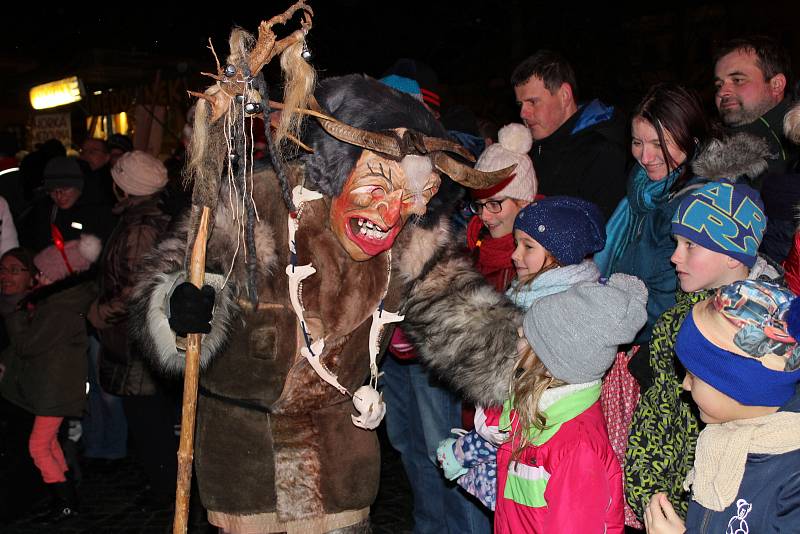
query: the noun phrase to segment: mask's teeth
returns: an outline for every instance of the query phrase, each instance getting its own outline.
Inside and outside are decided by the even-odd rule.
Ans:
[[[359,219],[358,221],[358,225],[359,227],[363,226],[364,222],[364,219]]]
[[[375,226],[374,225],[371,221],[367,220],[366,223],[367,228],[371,229]]]
[[[362,235],[366,235],[367,231],[367,229],[364,225],[363,227],[362,225],[360,233]]]

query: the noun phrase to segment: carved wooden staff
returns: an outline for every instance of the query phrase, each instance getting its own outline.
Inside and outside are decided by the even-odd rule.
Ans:
[[[247,92],[249,81],[256,77],[264,66],[294,43],[304,38],[310,29],[313,12],[304,0],[299,0],[282,14],[260,24],[257,42],[242,64],[221,66],[217,60],[217,74],[203,73],[219,82],[203,93],[189,92],[189,94],[205,100],[210,104],[210,115],[207,119],[207,137],[217,139],[226,137],[222,117],[231,110],[231,104],[234,98]],[[173,534],[186,534],[191,482],[198,384],[199,376],[199,357],[201,350],[201,334],[189,334],[187,338],[180,443],[178,454],[178,471]],[[224,160],[229,160],[230,155],[223,149],[226,143],[211,143],[211,149],[200,151],[203,155],[202,169],[194,169],[193,208],[192,220],[196,220],[196,209],[202,209],[188,266],[190,282],[200,289],[204,284],[206,248],[212,210],[216,205],[220,179]],[[301,29],[278,41],[272,27],[278,24],[286,24],[298,10],[303,12]],[[199,111],[194,118],[199,121]],[[212,53],[216,54],[210,45]]]
[[[194,437],[199,370],[199,358],[201,346],[201,334],[188,334],[185,355],[185,368],[180,443],[178,454],[178,470],[175,513],[173,527],[173,534],[183,534],[187,532],[187,523],[190,495],[192,471]],[[189,265],[189,281],[200,289],[204,284],[206,249],[210,215],[210,207],[203,206]]]

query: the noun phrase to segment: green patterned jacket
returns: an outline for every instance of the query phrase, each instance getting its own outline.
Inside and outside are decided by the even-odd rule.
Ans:
[[[626,500],[641,520],[650,497],[657,492],[664,492],[680,516],[685,518],[690,494],[683,489],[683,482],[693,464],[696,441],[702,424],[695,406],[687,394],[683,395],[682,382],[684,371],[673,350],[680,326],[694,305],[712,294],[713,290],[685,293],[678,288],[676,295],[676,305],[664,312],[655,323],[650,344],[649,358],[654,377],[654,384],[642,394],[631,423],[624,471]],[[749,277],[782,283],[782,270],[760,256]]]

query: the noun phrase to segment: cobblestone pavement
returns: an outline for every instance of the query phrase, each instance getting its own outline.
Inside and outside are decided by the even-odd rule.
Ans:
[[[6,458],[0,465],[0,484],[10,484],[18,487],[18,491],[35,496],[18,503],[15,515],[23,517],[6,523],[0,522],[0,531],[4,534],[42,534],[46,533],[83,534],[117,534],[168,533],[172,531],[173,513],[171,507],[142,507],[135,504],[135,497],[145,484],[144,476],[132,458],[123,460],[109,472],[94,472],[88,467],[84,469],[79,489],[81,500],[80,515],[59,525],[38,525],[24,518],[25,508],[45,498],[40,483],[36,488],[17,480],[9,480],[9,473],[15,466],[7,465]],[[397,453],[387,444],[385,433],[379,432],[382,454],[380,491],[371,513],[374,534],[399,534],[412,531],[410,490]],[[195,534],[216,533],[203,519],[190,528],[189,532]]]

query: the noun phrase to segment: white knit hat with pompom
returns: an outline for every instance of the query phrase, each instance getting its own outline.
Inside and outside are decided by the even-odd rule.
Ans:
[[[498,142],[487,147],[481,155],[474,168],[483,171],[493,171],[500,170],[515,164],[514,177],[498,191],[486,190],[474,191],[475,198],[487,198],[491,196],[500,196],[532,202],[536,196],[538,184],[532,162],[527,154],[532,146],[533,140],[529,129],[522,124],[512,123],[500,129],[498,133]]]
[[[34,258],[34,263],[41,273],[47,277],[52,283],[67,277],[72,273],[78,273],[88,270],[98,259],[102,250],[102,244],[99,238],[90,234],[82,234],[79,239],[64,242],[64,254],[54,245],[50,245],[37,254]]]

